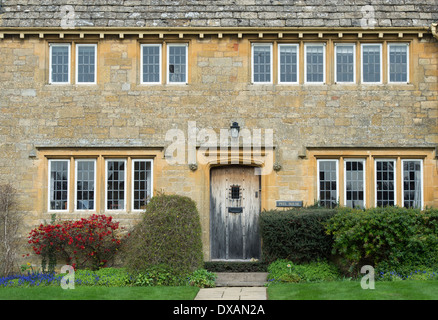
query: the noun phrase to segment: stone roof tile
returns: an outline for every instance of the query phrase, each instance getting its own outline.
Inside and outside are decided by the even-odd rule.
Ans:
[[[0,15],[0,27],[60,27],[62,19],[74,19],[76,27],[182,27],[285,27],[356,27],[371,21],[373,27],[425,27],[438,21],[438,0],[264,0],[8,0],[3,2]]]

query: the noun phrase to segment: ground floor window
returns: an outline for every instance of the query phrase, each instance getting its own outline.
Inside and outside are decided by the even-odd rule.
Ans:
[[[101,211],[130,211],[143,210],[152,195],[153,159],[139,159],[131,157],[121,158],[109,158],[97,156],[93,158],[71,157],[67,159],[48,159],[48,211],[64,212],[75,211],[97,211],[99,206]]]
[[[402,206],[408,208],[423,208],[423,159],[405,159],[399,156],[392,158],[382,158],[370,156],[362,158],[343,157],[317,159],[317,193],[318,201],[321,206],[332,208],[338,205],[354,208],[364,208],[368,206]]]

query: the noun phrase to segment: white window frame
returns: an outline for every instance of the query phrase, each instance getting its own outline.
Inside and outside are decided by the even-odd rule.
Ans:
[[[278,57],[277,55],[278,63],[278,83],[281,84],[299,84],[300,78],[300,48],[299,44],[295,43],[280,43],[282,44],[278,44]],[[297,81],[293,82],[281,81],[281,47],[296,47],[297,53],[297,62],[296,60],[297,68]]]
[[[76,44],[75,47],[76,47],[75,72],[75,83],[79,85],[90,85],[97,84],[97,44]],[[92,82],[80,82],[78,81],[79,73],[78,74],[79,68],[79,62],[78,64],[79,58],[79,48],[82,47],[94,47],[95,52],[94,59],[94,81]]]
[[[69,212],[70,208],[70,182],[71,184],[70,177],[70,160],[68,159],[49,159],[48,162],[48,193],[47,198],[48,202],[48,212]],[[51,209],[51,203],[50,205],[51,199],[50,200],[51,192],[51,172],[52,162],[55,162],[53,161],[60,162],[67,162],[67,201],[66,199],[67,204],[66,209],[60,209],[62,210],[55,209]]]
[[[334,46],[334,73],[335,83],[344,84],[355,84],[356,82],[356,51],[356,44],[354,43],[335,43]],[[344,46],[353,46],[353,81],[351,82],[342,81],[338,81],[337,76],[337,48],[341,47]]]
[[[361,84],[371,84],[369,85],[378,84],[382,84],[383,82],[383,48],[382,43],[362,43],[361,46]],[[378,82],[365,82],[364,80],[364,76],[363,65],[364,61],[363,57],[364,49],[363,51],[364,46],[369,46],[371,45],[378,45],[380,48],[380,56],[379,54],[380,60],[380,81]]]
[[[404,162],[414,161],[418,161],[420,162],[420,166],[421,186],[421,207],[420,209],[422,210],[424,206],[424,178],[423,163],[423,159],[401,159],[401,176],[402,182],[401,180],[402,197],[401,202],[402,200],[401,206],[404,207]]]
[[[49,46],[49,84],[55,84],[63,85],[70,84],[71,82],[71,44],[69,43],[50,43]],[[55,47],[68,47],[68,81],[66,82],[54,82],[52,79],[53,68],[52,67],[52,48]]]
[[[344,158],[343,162],[344,168],[344,188],[343,186],[344,192],[344,206],[347,206],[347,173],[346,162],[351,161],[358,162],[362,162],[363,166],[363,208],[366,208],[367,203],[366,200],[366,176],[366,159],[362,158]]]
[[[397,159],[395,158],[375,158],[374,161],[374,207],[378,207],[377,204],[377,162],[380,161],[388,161],[386,162],[392,161],[394,164],[394,206],[398,206],[397,187]]]
[[[75,159],[75,171],[74,192],[74,210],[77,211],[83,211],[96,212],[96,207],[97,203],[96,198],[96,194],[97,179],[96,181],[97,175],[97,168],[96,163],[97,163],[96,159],[78,158],[80,159]],[[94,209],[78,209],[77,206],[77,188],[78,176],[77,178],[78,170],[78,162],[93,162],[94,164],[94,188],[93,192],[94,196],[93,195],[94,205]]]
[[[134,184],[135,166],[135,162],[149,162],[151,167],[151,177],[150,184],[151,188],[150,193],[150,197],[152,198],[154,194],[153,193],[153,163],[154,165],[153,159],[132,159],[131,171],[131,211],[135,212],[144,211],[143,209],[134,209]]]
[[[271,43],[252,43],[251,46],[251,83],[256,85],[261,84],[272,84],[273,82],[273,44]],[[256,47],[257,46],[269,46],[270,48],[270,80],[267,82],[255,82],[254,79],[254,47]]]
[[[337,183],[336,194],[336,202],[340,201],[339,200],[340,185],[339,172],[339,159],[330,158],[324,159],[326,158],[320,158],[322,159],[317,159],[317,195],[318,203],[321,199],[320,198],[320,162],[323,161],[335,161],[336,163],[336,179]]]
[[[316,42],[314,43],[305,43],[304,46],[304,83],[312,85],[313,84],[318,85],[322,85],[326,84],[326,77],[327,69],[326,71],[327,66],[326,57],[326,49],[327,45],[326,42]],[[310,46],[315,46],[317,45],[322,46],[323,48],[323,81],[321,82],[312,82],[307,81],[307,48]]]
[[[189,54],[188,49],[188,44],[186,43],[168,43],[166,47],[166,53],[167,57],[166,66],[166,83],[172,85],[179,85],[188,84],[188,80],[189,76],[188,71],[189,71],[188,64],[188,58]],[[176,46],[185,47],[186,53],[186,59],[185,63],[186,69],[185,67],[186,78],[184,82],[170,82],[169,61],[170,52],[169,48],[171,47],[175,47]]]
[[[152,85],[161,84],[162,82],[162,44],[158,43],[152,43],[148,44],[141,44],[140,61],[140,82],[141,84]],[[144,47],[155,47],[158,46],[159,48],[159,81],[157,82],[144,82],[143,79],[143,66],[144,68],[143,61],[143,51]],[[168,58],[167,61],[169,61]],[[167,71],[168,73],[168,68]]]
[[[109,158],[105,159],[105,182],[104,180],[105,186],[104,190],[105,194],[105,204],[104,206],[105,210],[113,212],[126,212],[127,208],[127,189],[128,185],[127,176],[127,159],[125,158]],[[121,209],[112,209],[108,208],[108,162],[110,161],[115,161],[124,162],[124,168],[125,166],[124,175],[124,180],[125,184],[124,191],[124,207]]]
[[[410,80],[409,76],[410,68],[410,51],[410,47],[409,43],[403,42],[401,43],[388,43],[387,48],[387,73],[388,83],[393,84],[408,84]],[[393,46],[398,46],[402,45],[406,45],[407,57],[407,71],[406,69],[407,75],[407,81],[405,82],[391,81],[390,74],[390,65],[391,67],[390,58],[390,47]]]

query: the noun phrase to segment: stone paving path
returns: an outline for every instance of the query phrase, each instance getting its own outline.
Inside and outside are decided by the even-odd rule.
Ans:
[[[201,288],[197,295],[194,300],[267,300],[267,292],[266,287],[217,287],[215,288]]]

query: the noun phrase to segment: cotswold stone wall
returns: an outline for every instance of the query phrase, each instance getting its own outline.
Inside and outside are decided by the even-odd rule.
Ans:
[[[258,39],[225,35],[223,38],[207,35],[202,39],[197,36],[184,36],[183,40],[189,43],[189,83],[182,85],[140,85],[140,47],[138,38],[127,36],[123,39],[109,35],[102,39],[87,39],[98,45],[98,72],[96,85],[48,85],[49,47],[50,38],[6,36],[0,43],[0,183],[12,182],[19,192],[19,208],[26,213],[28,227],[50,217],[44,208],[47,177],[44,173],[44,161],[38,148],[46,147],[55,148],[69,147],[77,151],[86,148],[166,148],[171,143],[164,138],[169,129],[180,129],[187,135],[188,121],[195,121],[198,128],[212,129],[219,134],[220,129],[227,129],[233,121],[237,121],[242,129],[272,129],[274,133],[275,159],[282,167],[281,171],[271,173],[264,183],[263,207],[267,209],[275,207],[275,200],[303,200],[305,204],[312,204],[315,199],[316,180],[314,162],[298,157],[309,148],[376,148],[406,150],[426,147],[431,148],[438,144],[438,80],[438,42],[428,35],[421,38],[411,38],[411,84],[351,85],[334,84],[331,77],[333,70],[329,63],[327,71],[328,84],[322,85],[301,84],[297,85],[251,85],[250,42]],[[157,152],[154,186],[155,190],[188,195],[197,201],[202,215],[203,230],[208,230],[208,172],[191,171],[187,164],[170,165],[163,158],[163,153]],[[425,163],[427,184],[425,191],[425,205],[438,205],[436,160],[428,156]],[[81,41],[76,38],[67,38],[61,41]],[[182,41],[169,36],[166,41]],[[131,219],[128,213],[122,219]],[[208,233],[204,240],[208,242]]]

